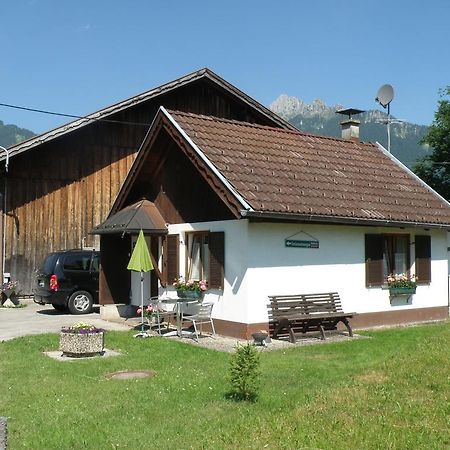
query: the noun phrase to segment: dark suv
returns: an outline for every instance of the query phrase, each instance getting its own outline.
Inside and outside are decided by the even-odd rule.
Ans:
[[[69,250],[52,253],[47,256],[36,275],[36,283],[34,291],[34,302],[40,304],[52,304],[55,309],[62,311],[68,310],[73,314],[86,314],[92,312],[93,304],[98,302],[99,280],[99,261],[100,255],[98,251],[82,249],[84,250]]]

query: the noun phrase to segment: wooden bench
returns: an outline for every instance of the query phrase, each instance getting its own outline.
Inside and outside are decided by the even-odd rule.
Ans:
[[[338,322],[342,322],[346,327],[350,336],[354,336],[348,319],[353,317],[357,313],[344,313],[342,309],[340,297],[336,291],[330,293],[287,295],[273,295],[269,296],[270,302],[268,306],[269,310],[269,324],[274,340],[285,330],[289,333],[290,341],[296,343],[295,333],[305,333],[311,331],[320,331],[322,339],[325,339],[325,330],[336,330]]]

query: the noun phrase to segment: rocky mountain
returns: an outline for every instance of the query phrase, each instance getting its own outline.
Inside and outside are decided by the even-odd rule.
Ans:
[[[340,121],[345,117],[335,113],[336,110],[343,109],[342,105],[328,106],[319,98],[308,104],[297,98],[281,94],[270,106],[271,110],[301,130],[306,132],[337,137],[341,137]],[[418,144],[427,131],[427,127],[423,125],[418,125],[396,120],[391,116],[391,153],[406,165],[411,168],[418,159],[427,155],[430,151],[428,146]],[[355,117],[361,121],[360,130],[361,141],[378,142],[387,148],[387,114],[378,110],[369,110]]]
[[[5,125],[0,119],[0,146],[8,148],[8,147],[35,136],[35,133],[27,129],[17,127],[16,125],[9,124]]]
[[[270,105],[270,109],[301,130],[306,132],[337,137],[341,136],[340,122],[344,117],[335,113],[336,110],[343,109],[342,105],[327,106],[322,100],[318,99],[309,104],[296,97],[281,95]],[[394,120],[391,126],[391,152],[408,167],[412,167],[418,159],[430,153],[430,147],[418,144],[427,131],[427,127]],[[369,110],[357,116],[361,122],[360,135],[361,141],[379,142],[387,149],[387,137],[386,124],[387,116],[383,111],[375,110]],[[36,135],[31,131],[11,124],[5,125],[0,119],[0,146],[7,147],[28,139]]]

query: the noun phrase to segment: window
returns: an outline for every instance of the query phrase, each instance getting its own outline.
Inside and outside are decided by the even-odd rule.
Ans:
[[[383,235],[383,275],[385,280],[390,274],[395,275],[408,274],[410,265],[409,260],[409,235]]]
[[[186,279],[201,280],[209,280],[209,233],[187,233],[186,238],[187,258],[186,263],[187,267],[186,274]]]
[[[198,280],[203,279],[207,280],[209,288],[223,288],[224,282],[224,232],[195,232],[186,234],[186,260],[184,277]],[[164,245],[164,258],[163,262],[164,278],[170,284],[181,275],[179,271],[179,239],[178,235],[168,235],[165,240]]]
[[[410,242],[410,236],[402,234],[367,234],[365,238],[366,283],[366,286],[378,286],[384,284],[386,279],[389,274],[399,274],[416,275],[419,283],[429,283],[431,280],[431,238],[428,236],[415,236],[413,243]],[[413,244],[415,251],[415,273],[411,273],[410,249]]]
[[[100,257],[100,255],[95,255],[93,256],[92,265],[92,271],[97,272],[99,271]]]
[[[69,254],[65,257],[63,266],[65,270],[88,271],[90,268],[91,254]]]

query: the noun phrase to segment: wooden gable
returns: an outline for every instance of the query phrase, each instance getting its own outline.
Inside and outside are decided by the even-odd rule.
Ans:
[[[167,223],[204,222],[209,221],[234,219],[239,217],[240,206],[234,197],[224,188],[197,154],[182,138],[168,120],[164,113],[159,113],[156,119],[151,131],[130,171],[129,175],[122,188],[112,209],[113,213],[144,196],[155,204]]]
[[[11,157],[7,182],[8,188],[6,211],[6,258],[5,271],[10,272],[13,279],[19,281],[22,292],[26,294],[32,293],[33,273],[48,252],[57,250],[85,246],[99,247],[99,238],[89,234],[93,227],[105,220],[159,107],[163,105],[173,109],[217,116],[287,128],[291,126],[236,88],[207,69],[205,69],[102,110],[10,148]],[[190,219],[183,208],[187,198],[180,204],[174,204],[173,193],[187,184],[199,194],[205,191],[193,174],[185,167],[182,171],[185,181],[183,186],[176,186],[175,180],[167,179],[149,187],[157,204],[174,220]],[[205,201],[217,217],[228,217],[229,211],[215,198],[205,197]],[[166,162],[178,170],[177,161],[169,157]],[[200,217],[206,217],[206,212],[196,211]],[[171,148],[170,140],[166,137],[166,145]],[[161,190],[158,194],[154,192],[158,185]]]

